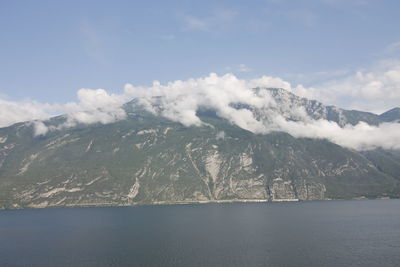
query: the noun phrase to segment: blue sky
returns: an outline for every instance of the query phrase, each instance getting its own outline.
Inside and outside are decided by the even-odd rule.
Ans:
[[[105,88],[111,92],[119,92],[125,83],[148,85],[154,80],[164,82],[205,76],[212,72],[220,74],[231,72],[242,78],[252,78],[264,75],[281,77],[290,82],[311,86],[359,69],[369,68],[382,59],[396,58],[399,54],[395,44],[400,41],[400,1],[337,0],[291,1],[287,0],[239,1],[28,1],[10,1],[2,0],[0,6],[0,93],[3,98],[14,100],[29,98],[44,102],[64,102],[74,100],[76,91],[81,88]]]
[[[150,111],[155,97],[163,99],[163,110],[159,115],[187,126],[203,126],[196,112],[199,108],[212,108],[221,116],[238,126],[256,133],[267,133],[273,131],[284,131],[296,137],[325,138],[341,145],[357,149],[381,147],[399,149],[400,123],[383,123],[378,126],[370,126],[363,123],[341,127],[332,121],[307,119],[302,110],[281,104],[278,109],[305,120],[300,122],[286,121],[277,111],[269,94],[254,94],[253,87],[280,87],[300,96],[345,108],[374,112],[378,114],[400,105],[400,2],[396,0],[291,0],[149,1],[52,0],[22,1],[0,0],[0,128],[28,120],[28,125],[33,125],[33,135],[42,135],[81,123],[110,123],[127,118],[122,105],[134,98]],[[231,107],[231,103],[240,103],[266,108],[270,120],[258,120],[247,110],[236,110]],[[67,122],[56,127],[46,126],[45,119],[58,114],[67,114]]]

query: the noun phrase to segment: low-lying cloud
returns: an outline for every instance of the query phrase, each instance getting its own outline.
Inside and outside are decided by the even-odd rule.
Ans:
[[[80,89],[77,93],[78,102],[70,102],[63,104],[55,104],[43,103],[27,100],[19,102],[14,101],[0,100],[0,127],[5,127],[18,122],[30,121],[34,120],[34,135],[43,135],[52,130],[59,130],[63,128],[72,127],[78,124],[86,124],[101,123],[105,124],[114,122],[126,118],[126,114],[122,107],[123,103],[128,101],[125,95],[109,94],[105,89],[99,89],[95,90],[89,89]],[[66,121],[62,124],[57,126],[46,126],[42,121],[56,115],[66,114]]]
[[[349,109],[368,111],[376,113],[381,113],[400,105],[400,61],[394,60],[380,61],[372,70],[358,70],[351,74],[338,78],[328,80],[320,84],[315,85],[309,88],[305,88],[301,86],[296,87],[293,91],[298,95],[319,100],[326,104],[331,104],[340,106]]]
[[[321,119],[319,120],[311,119],[301,107],[295,108],[276,102],[267,90],[254,90],[254,88],[265,87],[282,88],[306,96],[315,96],[315,88],[293,87],[287,82],[279,78],[264,76],[258,79],[248,80],[242,80],[231,74],[221,76],[212,73],[206,77],[181,81],[180,80],[163,84],[156,81],[150,86],[135,86],[127,83],[122,94],[111,94],[103,89],[80,89],[77,94],[78,101],[64,104],[45,104],[32,101],[26,101],[22,103],[0,100],[0,126],[6,126],[19,121],[34,120],[35,135],[44,135],[49,131],[72,127],[78,124],[109,123],[124,119],[127,115],[121,106],[130,100],[135,99],[149,111],[187,126],[200,126],[205,125],[197,115],[197,111],[201,109],[212,109],[219,116],[242,128],[258,134],[265,134],[275,131],[284,131],[296,137],[324,138],[343,146],[355,149],[371,149],[377,147],[400,149],[400,123],[384,123],[378,126],[372,126],[362,122],[356,125],[347,125],[340,127],[337,123]],[[57,126],[47,126],[42,120],[56,114],[67,114],[65,123]],[[398,74],[389,72],[385,75],[394,75],[390,79],[395,80]],[[223,136],[218,134],[218,138],[225,138],[225,132]],[[297,119],[289,121],[288,116]],[[237,107],[251,107],[251,109]]]

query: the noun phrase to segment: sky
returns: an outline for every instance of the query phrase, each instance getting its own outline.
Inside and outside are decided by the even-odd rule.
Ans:
[[[133,94],[126,94],[128,86],[150,90],[157,84],[166,85],[180,80],[185,81],[206,79],[215,74],[223,80],[224,75],[228,74],[249,84],[258,79],[264,79],[264,86],[281,85],[296,94],[348,109],[356,109],[379,113],[400,105],[400,2],[396,0],[280,0],[160,1],[102,1],[98,0],[22,1],[1,0],[0,5],[0,126],[7,126],[13,123],[33,119],[43,119],[51,115],[100,107],[96,102],[103,96],[119,101]]]

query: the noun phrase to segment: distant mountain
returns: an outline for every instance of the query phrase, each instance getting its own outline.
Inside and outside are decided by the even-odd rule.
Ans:
[[[400,107],[396,107],[398,108],[394,108],[384,113],[382,113],[379,117],[382,121],[389,122],[396,121],[400,121]]]
[[[216,201],[264,200],[268,201],[334,199],[400,197],[400,151],[379,149],[364,151],[348,149],[323,139],[295,138],[285,132],[274,132],[267,134],[255,134],[232,124],[211,110],[202,110],[197,113],[205,125],[198,127],[186,127],[181,124],[150,113],[141,107],[135,100],[123,106],[128,115],[127,119],[108,124],[79,125],[48,132],[45,136],[34,137],[32,123],[20,123],[0,129],[0,208],[97,205],[124,205]],[[302,120],[289,111],[301,107],[312,119],[325,119],[336,122],[340,125],[355,124],[361,121],[374,125],[399,119],[398,108],[379,115],[366,112],[344,110],[333,106],[325,106],[320,102],[299,97],[285,90],[269,88],[269,92],[277,104],[274,108],[288,120]],[[235,108],[251,110],[256,117],[269,117],[262,109],[235,103]],[[66,120],[65,115],[46,120],[46,125],[58,126]]]
[[[314,100],[310,100],[306,98],[302,98],[295,95],[286,90],[278,88],[268,88],[267,90],[271,92],[271,94],[281,109],[279,110],[281,114],[290,114],[290,111],[296,108],[304,108],[307,113],[307,115],[314,119],[324,119],[330,121],[336,122],[341,126],[348,124],[354,125],[362,121],[367,123],[371,125],[377,125],[385,121],[377,115],[373,113],[354,110],[347,110],[339,108],[335,106],[326,106],[320,102]]]

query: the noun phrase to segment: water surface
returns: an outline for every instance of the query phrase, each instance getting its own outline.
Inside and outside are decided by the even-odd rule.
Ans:
[[[246,203],[121,207],[93,208],[60,208],[0,211],[0,266],[400,266],[400,200],[366,200],[364,201],[324,201],[289,203]]]

